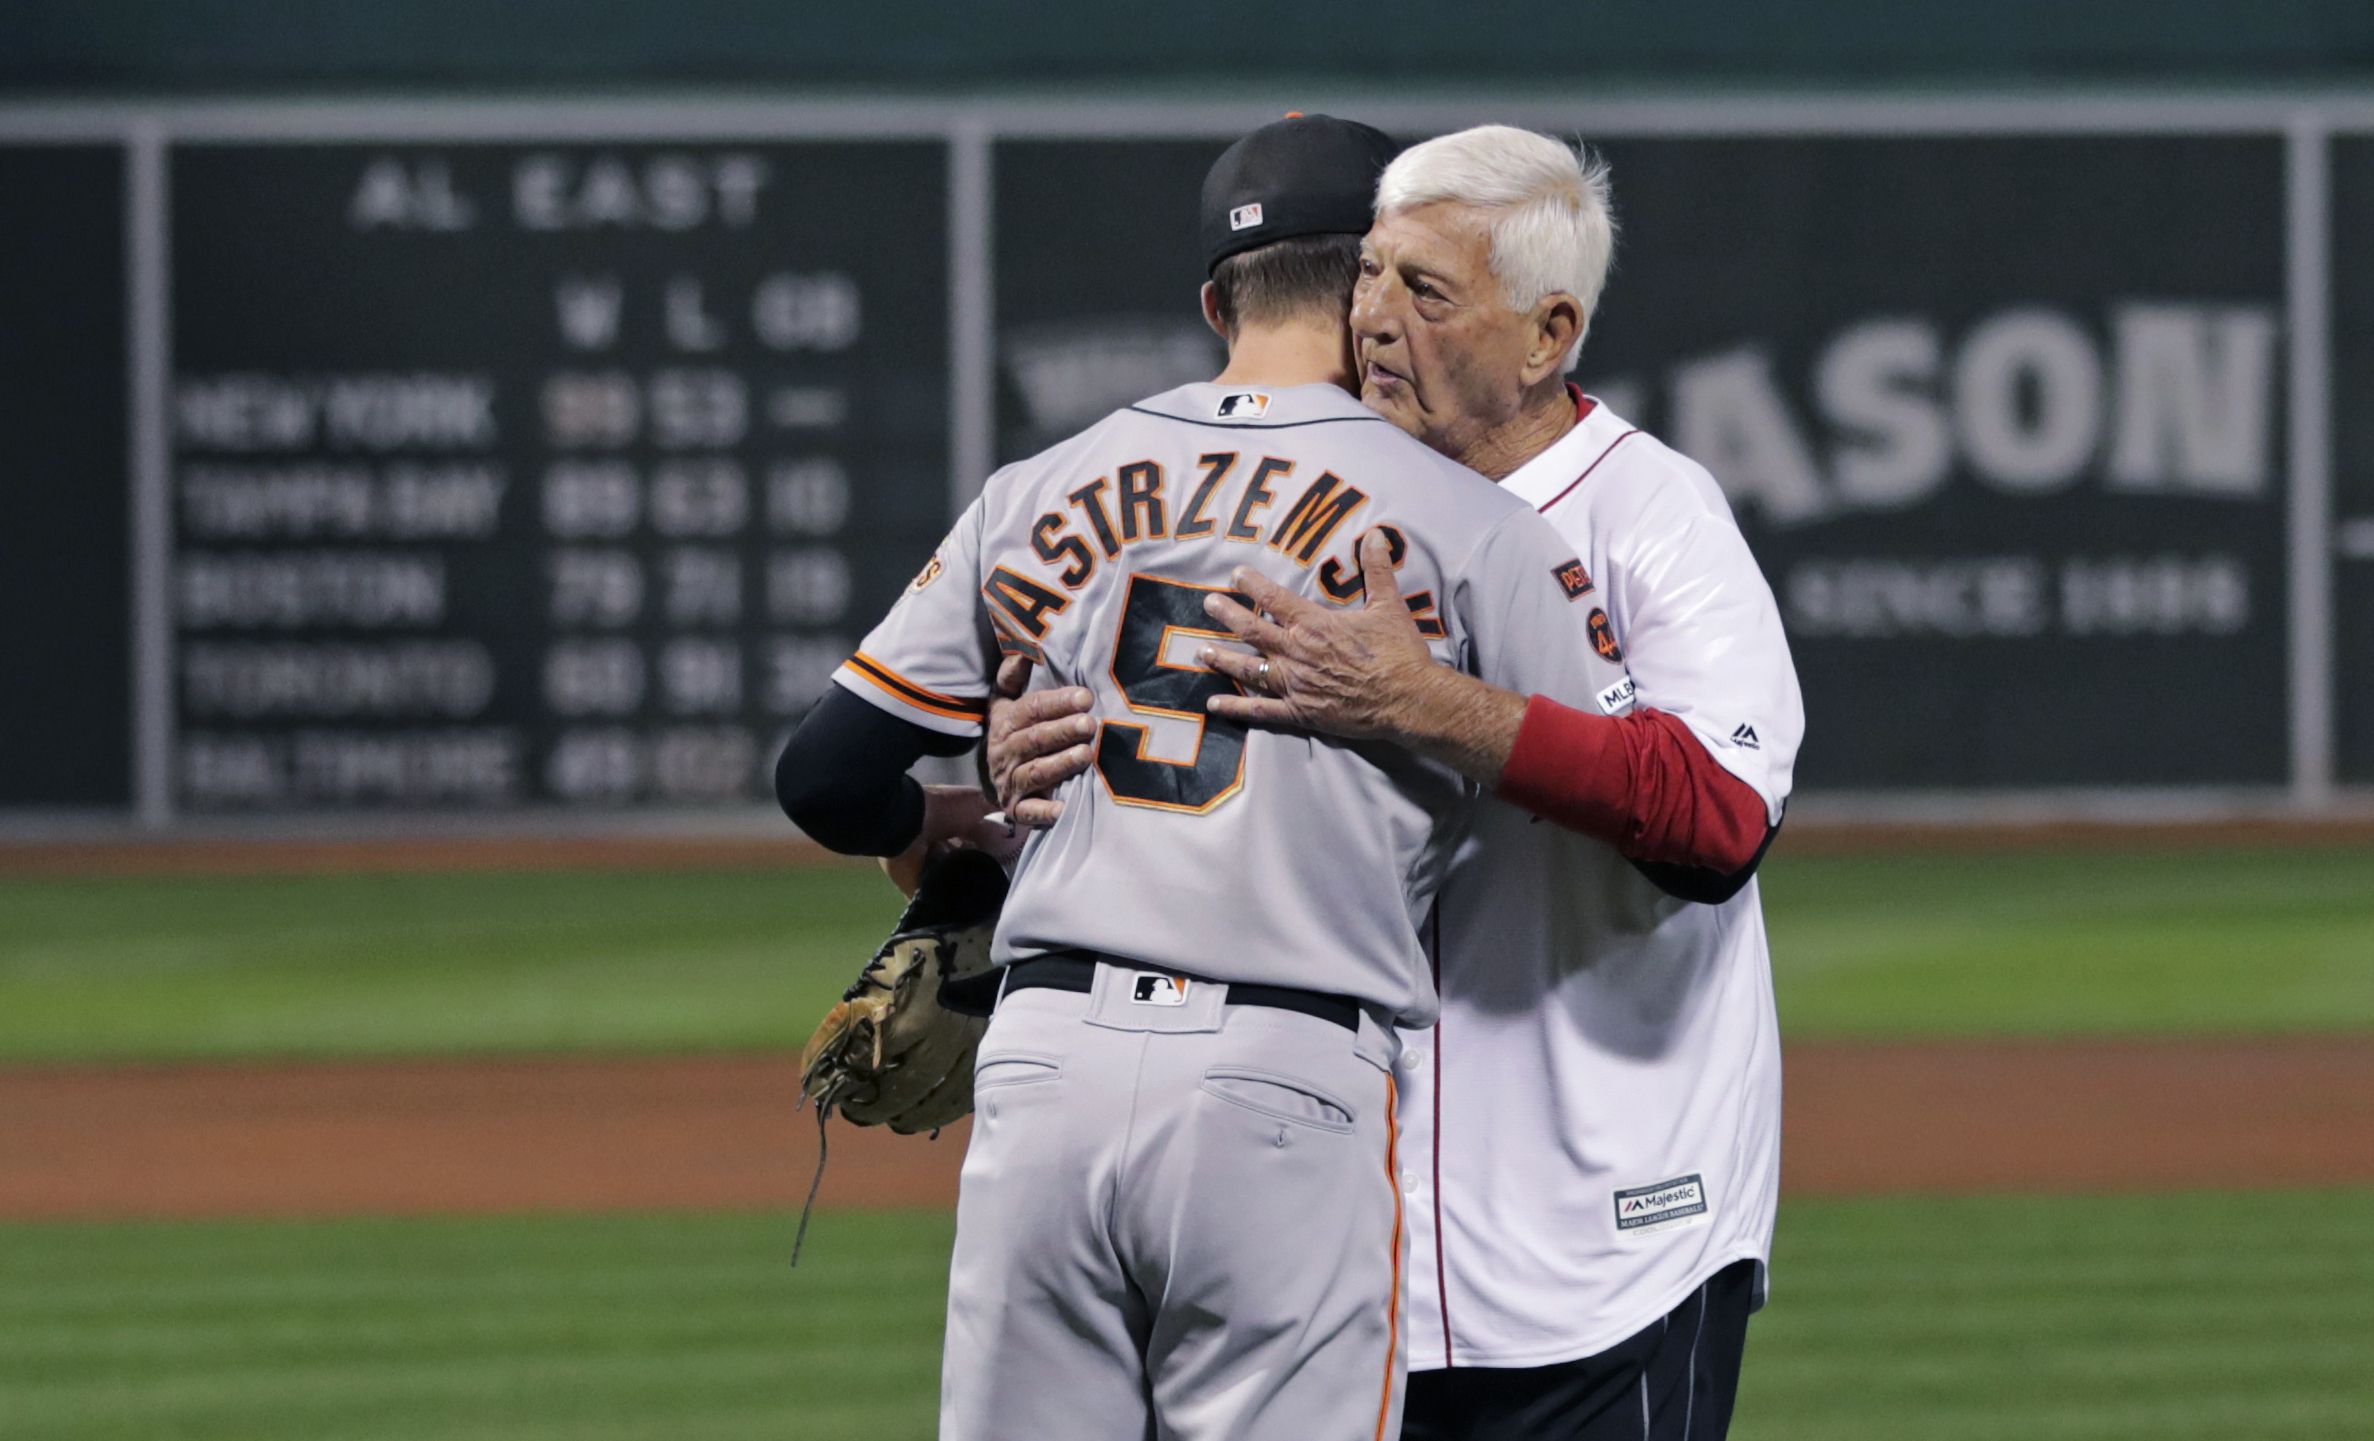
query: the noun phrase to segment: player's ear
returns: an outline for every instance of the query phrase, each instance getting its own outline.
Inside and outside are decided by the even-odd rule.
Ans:
[[[1208,326],[1226,343],[1231,338],[1220,314],[1216,284],[1206,281],[1201,288],[1200,299],[1202,312]]]
[[[1555,292],[1536,303],[1530,316],[1530,330],[1523,372],[1523,383],[1528,388],[1564,371],[1565,359],[1582,332],[1583,312],[1580,302],[1570,293]]]

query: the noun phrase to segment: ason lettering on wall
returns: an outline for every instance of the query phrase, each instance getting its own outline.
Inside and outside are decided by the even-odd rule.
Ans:
[[[2278,226],[2197,224],[2205,184],[2239,217],[2282,214],[2281,145],[2257,138],[2051,138],[1626,141],[1610,145],[1624,244],[1581,377],[1615,406],[1709,467],[1723,485],[1779,599],[1809,705],[1803,783],[1826,788],[2279,783],[2287,776],[2283,256]]]
[[[2282,235],[2274,224],[2197,225],[2201,193],[2238,216],[2281,216],[2281,144],[2260,138],[1626,139],[1607,144],[1621,229],[1616,264],[1576,377],[1621,413],[1708,465],[1724,487],[1781,603],[1809,703],[1802,782],[1820,789],[2280,783],[2287,774]],[[1217,145],[1045,141],[999,146],[1000,439],[1006,459],[1030,452],[1149,391],[1212,374],[1221,352],[1196,313],[1195,193]],[[1101,225],[1084,233],[1057,196],[1100,195]]]

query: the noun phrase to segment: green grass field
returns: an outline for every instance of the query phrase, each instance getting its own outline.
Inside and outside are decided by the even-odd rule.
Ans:
[[[869,869],[705,874],[492,874],[217,880],[0,881],[0,1060],[403,1054],[566,1049],[669,1051],[785,1047],[845,983],[897,913],[892,891]],[[1798,1036],[2259,1032],[2374,1028],[2374,850],[2151,854],[2041,853],[1844,859],[1776,857],[1764,880],[1784,1026]]]
[[[0,1433],[48,1441],[806,1441],[845,1436],[928,1439],[937,1389],[937,1320],[950,1222],[943,1214],[823,1215],[799,1271],[786,1270],[790,1219],[772,1216],[174,1225],[0,1227]],[[2363,1298],[2374,1282],[2374,1193],[1794,1203],[1784,1213],[1772,1306],[1752,1326],[1737,1438],[1744,1441],[2321,1441],[2361,1434],[2374,1405],[2374,1318]]]
[[[775,1215],[115,1225],[0,1223],[0,1438],[69,1441],[722,1441],[931,1435],[949,1218],[941,1214],[825,1214],[799,1272],[786,1269],[793,1219]],[[0,1062],[781,1048],[796,1041],[896,913],[888,887],[868,870],[717,874],[363,876],[307,879],[0,881]],[[1737,1436],[1744,1441],[2322,1441],[2374,1431],[2373,1191],[2106,1198],[1788,1200],[1782,1213],[1774,1306],[1754,1325]],[[1765,877],[1783,1024],[1798,1037],[2374,1031],[2374,851],[1791,858],[1783,850]]]

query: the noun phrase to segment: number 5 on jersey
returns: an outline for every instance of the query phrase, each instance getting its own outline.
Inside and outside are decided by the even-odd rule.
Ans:
[[[1174,644],[1184,651],[1205,639],[1232,640],[1226,629],[1216,626],[1203,611],[1204,597],[1218,591],[1248,605],[1250,598],[1218,586],[1203,586],[1140,573],[1132,576],[1114,644],[1111,674],[1131,711],[1195,722],[1198,732],[1192,757],[1176,762],[1147,755],[1152,727],[1117,721],[1104,721],[1098,739],[1097,768],[1118,803],[1199,814],[1207,813],[1242,789],[1246,729],[1243,724],[1207,715],[1206,704],[1215,695],[1245,693],[1235,682],[1188,659],[1173,659]]]

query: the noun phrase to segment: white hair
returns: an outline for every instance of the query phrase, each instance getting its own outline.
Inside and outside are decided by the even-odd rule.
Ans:
[[[1490,265],[1509,307],[1523,312],[1551,293],[1570,293],[1582,307],[1582,325],[1562,369],[1575,366],[1612,261],[1615,233],[1607,165],[1589,152],[1539,133],[1492,124],[1437,137],[1404,150],[1381,174],[1376,200],[1377,215],[1442,201],[1489,211]]]

